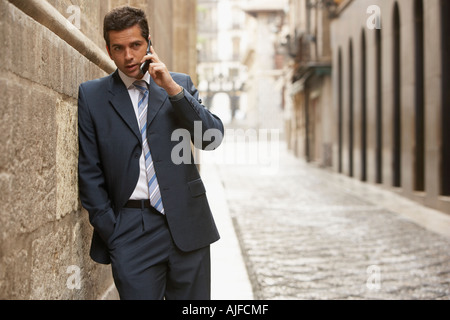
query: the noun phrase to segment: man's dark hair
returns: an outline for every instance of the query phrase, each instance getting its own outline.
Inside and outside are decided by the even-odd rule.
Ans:
[[[140,27],[142,36],[148,41],[149,35],[149,28],[147,19],[144,11],[140,9],[127,6],[123,6],[114,9],[107,14],[104,19],[104,38],[109,49],[110,45],[109,31],[122,31],[136,25]]]

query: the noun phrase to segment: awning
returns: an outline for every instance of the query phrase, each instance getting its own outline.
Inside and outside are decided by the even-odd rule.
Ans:
[[[291,95],[294,95],[304,90],[305,85],[311,77],[315,76],[319,76],[330,75],[332,70],[331,63],[325,62],[327,63],[319,62],[310,62],[299,67],[295,70],[293,78],[293,83],[291,91]]]

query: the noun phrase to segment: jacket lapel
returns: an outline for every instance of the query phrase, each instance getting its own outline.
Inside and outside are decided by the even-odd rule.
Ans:
[[[148,126],[149,128],[151,124],[161,108],[168,97],[167,92],[166,94],[165,90],[160,87],[151,79],[150,82],[149,107],[148,105],[148,115],[147,120]]]
[[[123,120],[136,136],[142,144],[142,137],[141,137],[135,112],[127,89],[120,78],[117,70],[111,77],[111,83],[109,93],[109,100],[111,104]]]

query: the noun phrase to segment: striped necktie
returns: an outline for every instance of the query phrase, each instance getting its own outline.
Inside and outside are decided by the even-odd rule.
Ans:
[[[163,214],[165,214],[162,199],[153,161],[150,150],[147,138],[147,125],[148,103],[149,90],[146,82],[142,80],[134,82],[134,86],[138,89],[140,93],[138,103],[139,119],[139,123],[142,137],[143,145],[143,150],[145,157],[145,162],[147,175],[147,179],[149,191],[151,205],[158,211]]]

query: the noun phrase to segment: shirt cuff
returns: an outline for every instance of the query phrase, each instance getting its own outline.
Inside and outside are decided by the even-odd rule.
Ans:
[[[184,98],[185,96],[184,88],[181,89],[183,90],[179,93],[173,96],[169,96],[170,101],[175,102],[180,100]]]

